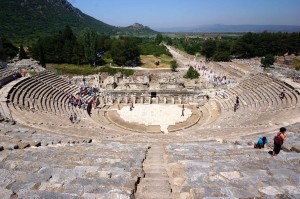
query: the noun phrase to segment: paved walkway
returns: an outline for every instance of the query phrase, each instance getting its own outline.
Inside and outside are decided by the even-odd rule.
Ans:
[[[121,118],[127,122],[135,122],[141,124],[148,125],[146,126],[153,125],[160,125],[161,129],[162,132],[167,133],[168,133],[168,126],[170,125],[174,125],[179,122],[183,122],[187,120],[192,115],[192,111],[190,109],[186,108],[185,108],[184,112],[184,116],[182,116],[182,107],[177,105],[154,104],[145,105],[137,104],[136,104],[131,112],[129,106],[124,107],[121,109],[117,111]]]

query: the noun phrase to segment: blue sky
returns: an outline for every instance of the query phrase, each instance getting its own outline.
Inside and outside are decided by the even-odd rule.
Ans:
[[[136,22],[155,28],[187,27],[191,27],[199,25],[214,24],[239,25],[241,24],[264,25],[300,25],[300,0],[69,0],[73,5],[89,15],[106,23],[116,26],[128,26]]]

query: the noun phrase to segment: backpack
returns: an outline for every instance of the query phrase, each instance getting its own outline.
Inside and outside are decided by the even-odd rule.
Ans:
[[[280,134],[276,134],[278,135],[274,137],[274,144],[278,145],[282,145],[283,143],[283,141],[281,137],[280,138],[281,133],[278,133]]]

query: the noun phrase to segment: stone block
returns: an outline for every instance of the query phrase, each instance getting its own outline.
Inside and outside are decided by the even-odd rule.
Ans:
[[[63,189],[64,191],[63,192],[65,193],[69,193],[73,194],[82,195],[84,191],[84,187],[82,185],[74,184],[65,184],[64,186],[63,184]]]
[[[261,195],[260,194],[257,190],[250,190],[252,191],[245,189],[245,187],[238,188],[232,187],[224,187],[223,189],[222,187],[222,192],[225,193],[226,196],[234,198],[257,198]]]
[[[77,199],[81,198],[79,196],[75,194],[61,193],[52,192],[36,190],[24,190],[17,192],[18,198],[35,199],[70,199]]]
[[[6,144],[5,146],[4,144],[4,149],[11,150],[18,149],[19,148],[18,144]]]
[[[37,147],[41,146],[41,142],[31,142],[29,143],[31,147],[34,146],[32,147]]]
[[[241,178],[241,176],[240,172],[236,171],[232,171],[234,172],[220,172],[221,175],[226,178],[230,180],[233,179],[237,179]]]
[[[22,149],[30,147],[30,144],[28,143],[20,143],[18,144],[20,149]]]
[[[63,184],[58,183],[54,183],[42,182],[40,186],[39,185],[39,190],[43,191],[56,192],[62,192],[63,190]]]
[[[35,184],[37,183],[28,183],[20,181],[16,182],[12,184],[10,189],[14,192],[16,193],[20,191],[21,190],[30,190],[37,185]]]
[[[0,187],[0,198],[3,199],[11,199],[11,197],[13,194],[14,193],[10,190]]]
[[[278,187],[269,186],[265,187],[259,188],[259,192],[260,192],[268,196],[274,196],[279,195],[284,193],[284,191]]]

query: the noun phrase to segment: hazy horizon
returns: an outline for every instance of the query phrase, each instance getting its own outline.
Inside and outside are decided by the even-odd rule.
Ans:
[[[216,24],[229,25],[285,25],[300,26],[300,11],[299,13],[300,4],[299,0],[239,0],[214,0],[210,1],[200,0],[166,0],[162,1],[154,0],[141,1],[135,0],[127,0],[125,3],[118,0],[103,1],[105,0],[69,0],[73,5],[85,13],[97,19],[114,26],[128,26],[137,22],[155,29],[182,27],[193,27],[203,25],[212,25]]]

